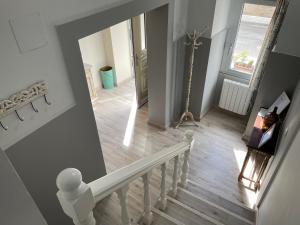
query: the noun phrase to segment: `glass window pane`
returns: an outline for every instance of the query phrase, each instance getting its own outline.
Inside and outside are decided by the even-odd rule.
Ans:
[[[271,6],[267,6],[254,4],[245,3],[238,31],[233,53],[230,68],[237,71],[244,73],[253,74],[259,54],[269,25],[272,17],[276,7]]]

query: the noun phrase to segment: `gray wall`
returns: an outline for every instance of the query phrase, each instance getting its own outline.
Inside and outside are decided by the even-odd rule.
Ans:
[[[199,31],[203,29],[206,25],[210,29],[204,35],[204,37],[206,37],[210,38],[212,33],[213,27],[214,14],[216,2],[216,0],[189,0],[189,5],[187,29],[190,32],[196,29]]]
[[[174,63],[175,61],[173,70],[176,77],[174,87],[175,87],[173,95],[174,97],[174,103],[173,120],[175,126],[178,120],[179,120],[182,113],[184,109],[184,102],[186,83],[185,85],[186,69],[186,48],[185,44],[186,40],[186,35],[184,34],[181,38],[176,41],[174,41],[173,53]]]
[[[298,0],[290,0],[289,6],[287,11],[286,16],[284,21],[280,32],[275,50],[277,52],[294,56],[296,56],[300,57],[300,47],[299,43],[300,35],[299,23],[300,19],[299,20],[300,1]]]
[[[58,174],[62,169],[70,167],[78,168],[82,172],[84,181],[89,182],[106,174],[98,135],[94,128],[93,115],[89,115],[85,110],[78,107],[74,107],[58,117],[6,150],[6,152],[17,172],[22,179],[26,187],[41,211],[49,225],[60,224],[71,225],[72,221],[63,212],[56,196],[57,189],[56,184],[56,178]]]
[[[82,20],[78,20],[62,25],[57,28],[63,50],[67,69],[69,72],[69,79],[71,84],[76,105],[6,150],[8,155],[27,188],[49,224],[72,224],[72,221],[63,212],[57,201],[56,195],[57,189],[55,185],[55,180],[58,173],[63,169],[69,167],[75,167],[82,171],[84,181],[89,182],[106,174],[102,153],[97,130],[83,68],[79,48],[78,39],[126,19],[139,14],[145,11],[152,10],[158,6],[166,5],[170,2],[169,7],[165,6],[156,11],[150,12],[150,20],[154,21],[153,25],[153,29],[159,29],[161,35],[159,40],[155,39],[151,40],[153,44],[160,44],[159,51],[167,51],[160,55],[150,55],[161,62],[164,67],[163,73],[156,74],[162,81],[160,90],[167,93],[171,92],[171,67],[172,59],[171,54],[173,39],[173,1],[143,1],[137,0],[115,8],[86,17]],[[170,96],[166,94],[166,99],[158,98],[162,95],[156,97],[160,103],[163,102],[159,107],[163,109],[159,122],[163,122],[168,120],[168,111],[171,107]],[[160,20],[169,18],[169,23],[164,23]],[[155,26],[155,20],[159,25]],[[154,34],[156,30],[152,30]]]
[[[27,191],[24,185],[11,164],[4,152],[0,148],[0,177],[1,181],[0,202],[0,212],[1,224],[6,225],[14,225],[18,224],[29,225],[48,225],[31,197]]]
[[[206,25],[209,29],[200,40],[204,43],[195,52],[192,86],[190,104],[190,110],[194,115],[196,120],[200,120],[201,107],[204,87],[206,76],[209,55],[211,42],[210,36],[212,31],[212,27],[214,15],[215,1],[207,0],[190,0],[188,6],[188,13],[186,17],[187,23],[185,29],[186,32],[191,32],[195,29],[201,31]],[[181,115],[184,110],[187,91],[187,75],[189,71],[190,47],[185,46],[184,42],[188,41],[184,32],[182,32],[180,37],[174,43],[174,58],[175,66],[173,70],[176,77],[175,90],[174,95],[175,101],[175,106],[173,115],[174,121],[178,121]]]
[[[210,38],[206,38],[202,37],[204,38],[200,38],[200,40],[203,44],[195,51],[195,53],[192,82],[190,102],[190,111],[193,113],[196,120],[200,120],[201,108],[203,99],[204,89],[205,84],[207,77],[207,71],[211,46],[211,40]],[[189,70],[189,67],[190,49],[188,49],[186,55],[186,70],[185,75],[187,75]],[[186,97],[187,80],[187,76],[185,76],[184,86],[185,93],[184,91]],[[183,106],[184,108],[184,103]]]
[[[231,4],[231,0],[219,0],[215,1],[205,0],[190,0],[189,9],[189,15],[188,19],[187,30],[191,32],[194,28],[200,31],[207,25],[210,29],[204,34],[202,39],[203,43],[195,53],[195,58],[193,74],[191,97],[190,106],[190,110],[194,115],[196,120],[199,120],[211,109],[215,102],[218,84],[218,78],[222,60],[224,47],[227,31],[227,21]],[[190,49],[187,47],[185,55],[186,59],[185,62],[184,79],[180,80],[184,82],[183,84],[182,111],[184,108],[186,93],[186,75],[188,74],[189,56]]]
[[[300,199],[299,195],[300,183],[299,164],[300,152],[299,150],[300,142],[300,83],[299,81],[294,97],[293,101],[288,113],[283,130],[284,131],[278,149],[277,155],[272,164],[270,169],[271,173],[267,173],[276,175],[266,195],[261,198],[257,222],[258,225],[294,225],[299,224],[300,218],[299,211]],[[276,164],[281,166],[276,169]],[[283,162],[280,165],[279,160]]]
[[[259,87],[253,108],[251,112],[245,133],[245,137],[247,138],[250,136],[251,132],[255,119],[260,107],[269,107],[283,91],[287,91],[286,92],[291,99],[294,90],[300,77],[300,58],[278,53],[272,52],[267,63],[265,72],[260,84]]]
[[[278,38],[276,45],[272,54],[274,56],[277,52],[281,54],[276,58],[281,57],[277,60],[273,57],[274,63],[272,60],[272,55],[268,63],[269,71],[271,67],[278,68],[279,71],[275,69],[271,72],[277,75],[266,74],[267,78],[262,78],[267,82],[273,82],[275,91],[274,94],[276,94],[281,91],[281,92],[285,89],[290,87],[294,82],[294,87],[296,82],[299,75],[299,62],[296,57],[300,57],[299,39],[300,33],[298,28],[299,26],[299,18],[300,2],[296,0],[290,0],[289,6],[286,13],[281,29],[279,33]],[[262,97],[256,97],[254,105],[245,132],[245,139],[249,136],[254,121],[254,117],[257,111],[258,104],[266,104],[272,101],[267,95],[262,92]],[[266,101],[261,103],[261,98],[263,98],[266,96]],[[259,87],[259,89],[264,89],[263,87]],[[289,56],[296,56],[294,58]],[[260,86],[264,86],[261,83]],[[272,98],[276,98],[273,95]],[[272,79],[274,76],[275,80]]]
[[[172,49],[173,37],[173,32],[169,37],[167,33],[169,24],[168,18],[169,10],[174,10],[167,6],[163,6],[159,8],[146,13],[147,18],[146,22],[147,36],[147,53],[148,71],[147,69],[148,77],[148,103],[149,107],[148,112],[148,118],[150,123],[158,126],[164,128],[168,127],[171,119],[170,108],[172,105],[170,98],[171,87],[170,86],[170,81],[175,78],[170,76],[171,62],[172,58],[171,56],[172,52],[168,50]],[[169,25],[173,27],[173,22]],[[172,16],[171,19],[173,21]]]

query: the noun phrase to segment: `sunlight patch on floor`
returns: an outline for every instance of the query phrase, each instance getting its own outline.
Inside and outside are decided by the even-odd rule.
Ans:
[[[123,140],[123,145],[127,147],[130,145],[134,129],[135,121],[136,121],[137,103],[136,95],[134,95],[133,100],[131,106],[131,108],[128,120],[125,133]]]
[[[256,203],[257,197],[258,192],[254,192],[253,190],[248,189],[248,187],[250,184],[250,182],[245,180],[243,180],[241,184],[245,186],[245,191],[247,199],[245,200],[248,202],[250,207],[254,207],[255,203]],[[247,153],[243,150],[238,149],[234,149],[234,153],[239,170],[240,171],[241,171],[246,154]],[[244,175],[248,176],[249,175],[250,175],[252,171],[253,163],[252,159],[250,157],[248,164],[245,169]]]

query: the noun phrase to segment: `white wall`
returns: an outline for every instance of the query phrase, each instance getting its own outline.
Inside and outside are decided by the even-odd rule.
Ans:
[[[118,85],[127,80],[131,77],[133,76],[132,71],[131,63],[130,44],[130,37],[128,25],[128,21],[125,21],[110,27],[113,54],[115,71],[117,82]]]
[[[217,91],[216,92],[217,86],[218,78],[221,66],[224,49],[224,44],[225,44],[228,26],[228,19],[230,12],[232,1],[230,0],[216,0],[216,4],[214,10],[214,14],[212,26],[211,43],[209,57],[204,88],[203,92],[203,96],[200,117],[201,118],[211,109],[214,104]]]
[[[231,0],[216,0],[213,23],[212,32],[212,36],[213,36],[227,28],[228,28],[228,18],[231,8]]]
[[[189,9],[189,5],[190,1],[188,0],[184,1],[180,0],[175,0],[174,11],[175,16],[177,16],[176,20],[174,22],[174,29],[173,40],[175,41],[182,37],[186,35],[187,28],[187,24]]]
[[[29,134],[72,107],[75,103],[73,95],[68,78],[64,61],[57,36],[55,26],[77,18],[81,18],[99,10],[99,8],[108,7],[113,4],[119,4],[128,0],[108,0],[94,1],[90,0],[86,1],[70,0],[49,0],[45,1],[33,0],[22,1],[14,0],[4,0],[0,2],[0,69],[1,73],[0,78],[0,99],[5,98],[14,93],[27,87],[36,81],[45,80],[49,88],[49,98],[53,103],[50,107],[44,104],[42,99],[36,101],[36,106],[40,109],[40,113],[35,114],[29,106],[22,109],[20,113],[25,117],[25,121],[21,123],[13,114],[2,120],[9,128],[9,132],[5,132],[0,128],[0,147],[4,150]],[[34,13],[35,12],[40,12],[43,22],[47,41],[47,45],[41,48],[25,53],[20,53],[9,24],[9,20],[18,17]]]
[[[40,110],[39,114],[33,113],[30,107],[23,108],[20,112],[26,119],[22,124],[17,120],[15,114],[4,119],[2,122],[8,125],[10,129],[8,132],[3,132],[0,128],[0,147],[5,150],[21,139],[39,128],[69,109],[74,106],[75,102],[68,78],[65,65],[56,31],[55,26],[92,14],[106,8],[121,4],[131,0],[103,0],[99,1],[89,0],[85,1],[75,0],[43,0],[45,1],[33,0],[20,1],[18,0],[2,0],[0,4],[0,69],[1,73],[0,78],[0,99],[5,98],[35,82],[41,80],[46,80],[49,87],[49,98],[53,103],[51,107],[46,106],[42,101],[35,103]],[[43,22],[48,44],[41,48],[21,55],[9,25],[9,19],[30,14],[36,12],[40,12]],[[182,21],[181,10],[175,11],[175,21],[174,25],[179,29],[177,25],[186,22]],[[180,0],[174,1],[178,6]],[[183,14],[187,14],[184,10]]]
[[[83,62],[92,66],[91,71],[94,83],[96,89],[102,88],[99,72],[99,69],[104,66],[107,65],[107,61],[104,42],[103,34],[102,32],[98,32],[93,34],[79,40],[79,44]]]
[[[103,42],[105,49],[106,57],[106,61],[107,65],[114,67],[114,59],[112,43],[110,28],[108,28],[102,31],[103,37]]]
[[[80,48],[82,56],[83,62],[88,64],[92,66],[92,69],[91,69],[96,89],[102,88],[101,81],[99,73],[99,69],[104,66],[108,65],[113,67],[114,71],[115,81],[115,85],[119,85],[130,78],[133,77],[131,65],[130,42],[130,36],[128,24],[128,21],[124,21],[111,27],[81,39],[79,41]]]

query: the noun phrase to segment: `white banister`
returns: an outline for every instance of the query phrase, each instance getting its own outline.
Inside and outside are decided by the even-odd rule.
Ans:
[[[126,184],[130,183],[143,175],[152,169],[159,166],[164,163],[167,162],[190,148],[190,145],[186,142],[180,142],[180,143],[164,149],[161,151],[148,156],[141,159],[127,166],[117,170],[107,175],[89,183],[88,185],[90,186],[93,194],[96,201],[97,202],[114,192]]]
[[[179,185],[182,187],[186,187],[187,181],[187,176],[189,169],[189,159],[190,153],[193,143],[193,133],[191,132],[186,132],[184,141],[187,142],[190,146],[190,148],[186,151],[184,152],[184,156],[182,168],[181,180]]]
[[[151,171],[143,175],[144,189],[144,209],[143,222],[145,225],[149,225],[151,224],[153,219],[153,215],[151,211],[151,206],[150,189],[150,181]]]
[[[117,192],[121,207],[121,214],[122,224],[125,225],[130,225],[130,219],[127,206],[127,194],[129,187],[128,185],[125,185],[117,191]]]
[[[174,166],[173,177],[172,186],[172,190],[171,194],[174,196],[178,195],[177,194],[178,179],[178,175],[179,171],[178,172],[179,166],[179,155],[177,155],[176,157],[175,155],[174,162]]]
[[[160,197],[159,201],[160,209],[164,211],[166,208],[167,203],[166,192],[166,175],[167,163],[163,163],[161,166],[161,190]]]
[[[82,181],[82,176],[79,170],[72,168],[68,168],[59,173],[56,181],[58,189],[57,196],[62,207],[64,212],[70,217],[72,218],[75,225],[96,225],[95,219],[93,215],[93,210],[95,203],[93,195],[90,188],[87,184]]]
[[[159,202],[162,210],[166,208],[167,203],[166,192],[166,175],[167,163],[174,158],[174,167],[172,189],[172,193],[175,197],[177,193],[178,178],[180,166],[179,165],[179,156],[184,154],[184,161],[182,166],[181,185],[185,186],[189,167],[188,163],[190,151],[193,144],[193,131],[186,131],[184,141],[141,159],[127,166],[98,179],[87,184],[82,181],[81,173],[77,169],[69,168],[62,171],[57,178],[57,186],[59,189],[57,196],[64,211],[67,215],[73,219],[75,225],[95,225],[95,219],[93,215],[93,209],[96,203],[116,191],[120,200],[122,225],[130,225],[131,221],[128,213],[127,202],[127,194],[130,183],[140,177],[142,177],[144,182],[144,210],[143,221],[145,225],[151,225],[153,217],[151,210],[150,187],[150,178],[152,169],[161,166],[161,190]]]

